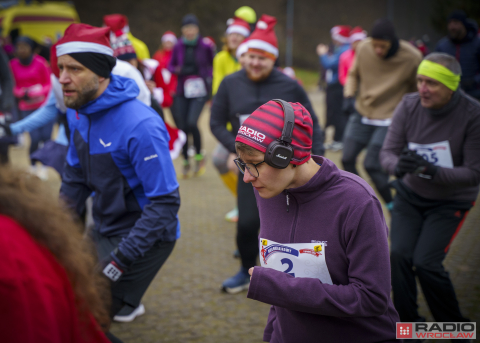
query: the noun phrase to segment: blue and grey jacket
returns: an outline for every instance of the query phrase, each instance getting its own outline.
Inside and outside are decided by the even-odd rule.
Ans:
[[[446,53],[456,58],[460,65],[462,70],[461,83],[461,87],[467,94],[480,100],[480,37],[478,37],[478,27],[475,22],[469,20],[466,25],[467,35],[460,41],[452,41],[448,36],[441,39],[436,46],[436,51]]]
[[[85,210],[85,201],[93,192],[93,216],[96,230],[103,236],[120,236],[124,237],[118,248],[128,259],[133,261],[147,252],[156,241],[173,241],[179,238],[180,226],[177,215],[180,204],[178,185],[174,168],[169,152],[169,136],[164,123],[156,112],[136,99],[139,89],[133,80],[111,74],[110,83],[106,90],[96,99],[83,106],[78,111],[67,109],[67,117],[70,130],[70,144],[60,192],[80,216]]]

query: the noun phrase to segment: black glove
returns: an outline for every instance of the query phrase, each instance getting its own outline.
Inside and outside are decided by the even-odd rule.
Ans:
[[[11,133],[10,125],[8,124],[4,124],[0,123],[0,137],[5,136],[9,137],[12,136],[12,131]],[[2,130],[4,133],[4,135],[2,135]]]
[[[342,108],[342,112],[346,115],[348,116],[355,112],[355,98],[353,97],[348,97],[343,99]]]
[[[434,165],[434,164],[429,162],[415,152],[414,153],[413,151],[408,154],[413,157],[417,163],[417,168],[414,172],[414,174],[427,179],[432,179],[438,170],[439,167]]]
[[[402,178],[405,174],[409,173],[413,173],[417,170],[418,166],[418,164],[415,158],[408,153],[410,152],[403,152],[400,156],[394,171],[395,176],[398,178]]]
[[[438,169],[438,167],[424,159],[422,156],[411,150],[409,150],[402,153],[400,157],[394,172],[397,178],[401,178],[407,173],[415,174],[422,178],[432,179]]]
[[[114,283],[117,283],[125,272],[130,268],[133,262],[127,258],[122,254],[118,248],[115,248],[106,258],[102,260],[101,265],[103,274],[108,278]]]

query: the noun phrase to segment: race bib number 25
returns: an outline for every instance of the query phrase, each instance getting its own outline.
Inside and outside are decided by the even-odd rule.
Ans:
[[[269,240],[260,238],[260,258],[261,266],[267,268],[271,268],[288,274],[294,277],[317,278],[323,283],[328,284],[333,284],[325,260],[325,243],[294,243],[282,244]]]

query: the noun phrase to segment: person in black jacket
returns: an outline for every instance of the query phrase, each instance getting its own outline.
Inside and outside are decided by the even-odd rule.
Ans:
[[[6,116],[11,116],[11,113],[14,108],[14,94],[13,96],[14,79],[9,66],[9,60],[7,55],[2,46],[0,44],[0,114],[4,114],[0,119],[0,123],[4,124],[6,120],[10,120]],[[4,164],[8,163],[8,148],[9,144],[13,142],[11,138],[0,138],[0,160],[0,164]],[[0,137],[3,135],[0,133]]]
[[[478,26],[476,22],[467,18],[465,12],[458,10],[451,13],[448,18],[448,35],[440,40],[436,47],[436,51],[446,53],[455,57],[460,64],[462,71],[461,81],[460,86],[467,94],[480,100],[480,39],[477,34]]]
[[[243,121],[254,111],[263,104],[273,99],[282,99],[289,102],[297,102],[303,105],[312,116],[313,124],[313,138],[312,153],[316,155],[324,155],[323,140],[324,136],[312,106],[304,89],[295,81],[273,67],[278,56],[277,42],[273,28],[276,22],[274,17],[263,15],[257,24],[257,28],[252,34],[248,43],[249,49],[246,55],[246,62],[245,69],[225,77],[220,86],[212,104],[210,124],[212,132],[222,145],[228,149],[231,154],[235,154],[235,141],[236,135]],[[239,178],[237,199],[238,203],[239,217],[237,225],[237,242],[242,264],[240,271],[234,276],[223,282],[222,289],[229,293],[237,293],[248,288],[249,280],[248,269],[255,265],[258,252],[257,242],[260,223],[256,202],[252,186],[243,182],[242,178]],[[232,126],[232,131],[227,130],[228,121]]]

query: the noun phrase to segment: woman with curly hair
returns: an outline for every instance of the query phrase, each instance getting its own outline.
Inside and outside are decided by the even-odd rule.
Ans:
[[[0,261],[0,330],[4,342],[41,343],[60,343],[109,342],[107,335],[114,342],[119,340],[109,334],[105,335],[110,323],[108,310],[109,288],[107,282],[95,268],[96,264],[89,241],[83,237],[80,226],[73,222],[71,215],[66,211],[50,189],[37,178],[25,173],[5,168],[0,168],[0,250],[2,254]]]

